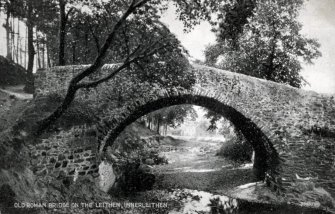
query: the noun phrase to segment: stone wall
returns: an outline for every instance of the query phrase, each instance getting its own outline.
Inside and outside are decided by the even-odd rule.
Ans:
[[[87,131],[93,129],[86,126],[77,126],[68,131],[61,131],[58,133],[53,135],[46,139],[42,139],[42,142],[36,145],[30,145],[32,171],[37,175],[43,177],[50,176],[55,178],[66,179],[73,181],[79,176],[91,175],[94,177],[99,177],[99,161],[97,157],[97,140],[94,133]]]
[[[96,185],[100,187],[104,192],[108,192],[114,185],[114,184],[123,172],[113,168],[114,162],[99,158],[97,150],[98,141],[96,135],[96,128],[84,125],[74,127],[66,131],[61,131],[46,138],[42,139],[42,142],[35,145],[29,145],[31,160],[31,169],[34,174],[42,179],[46,180],[61,179],[66,185],[75,182],[80,177],[91,176],[95,181]],[[127,135],[120,139],[121,141],[125,139],[129,141],[137,140],[144,144],[158,144],[160,137],[158,136],[140,136],[136,137]]]

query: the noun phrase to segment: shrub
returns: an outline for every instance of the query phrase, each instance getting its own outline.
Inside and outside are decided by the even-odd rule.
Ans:
[[[217,155],[222,156],[234,161],[239,162],[251,162],[253,150],[250,144],[244,140],[242,140],[236,136],[233,137],[224,142],[220,149],[217,153]]]
[[[18,64],[13,62],[2,56],[0,56],[0,77],[1,75],[0,81],[0,85],[3,86],[12,85],[25,84],[27,76],[27,72],[26,72],[25,68],[24,68]]]
[[[16,195],[9,184],[4,184],[0,187],[0,211],[2,210],[7,213],[15,213],[14,210],[15,209],[11,209],[16,201],[15,198]],[[2,206],[3,209],[1,209]]]
[[[134,194],[134,192],[138,191],[151,190],[155,182],[155,176],[149,172],[147,172],[143,167],[142,168],[140,163],[136,162],[128,162],[127,164],[123,166],[123,172],[121,176],[118,180],[118,193],[130,194]]]
[[[220,201],[222,200],[218,197],[210,199],[210,204],[207,205],[209,206],[211,211],[210,213],[213,214],[221,214],[236,213],[238,208],[235,199],[228,198],[230,199],[227,201]]]

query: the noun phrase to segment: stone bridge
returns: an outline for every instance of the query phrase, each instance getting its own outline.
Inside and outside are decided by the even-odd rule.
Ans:
[[[335,192],[335,96],[316,93],[294,88],[289,86],[244,75],[195,64],[190,68],[196,76],[196,83],[192,89],[164,89],[152,92],[144,91],[141,98],[129,101],[126,105],[106,111],[101,118],[100,122],[94,126],[97,134],[89,135],[84,127],[76,127],[71,131],[79,133],[74,136],[70,133],[60,133],[45,140],[40,144],[31,149],[35,154],[37,167],[36,174],[48,174],[57,176],[60,172],[66,176],[85,175],[99,176],[99,165],[101,161],[101,156],[125,128],[139,118],[151,112],[168,106],[184,104],[192,104],[204,107],[221,114],[240,130],[253,147],[256,155],[254,164],[255,176],[259,179],[265,180],[270,188],[280,194],[284,194],[287,200],[295,203],[294,198],[302,195],[300,182],[314,182],[315,187],[322,187],[334,198]],[[74,74],[81,70],[86,66],[67,66],[51,68],[45,71],[39,71],[36,80],[36,96],[47,95],[53,93],[64,95],[68,82]],[[99,99],[99,94],[106,91],[102,85],[94,89],[80,92],[77,99],[88,99],[96,103]],[[101,72],[105,72],[115,65],[105,65]],[[75,140],[78,135],[86,136],[85,140]],[[310,200],[306,195],[306,201]]]

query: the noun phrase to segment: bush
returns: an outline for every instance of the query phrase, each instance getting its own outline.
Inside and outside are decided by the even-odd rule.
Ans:
[[[250,162],[252,158],[253,149],[249,143],[245,141],[240,139],[236,136],[235,136],[224,142],[224,143],[220,149],[217,153],[217,155],[222,156],[237,162]]]
[[[16,195],[12,189],[9,184],[4,184],[0,187],[0,213],[3,209],[4,212],[9,213],[15,213],[15,209],[12,209],[15,202],[16,202],[15,197]],[[1,208],[1,207],[3,208],[2,210]]]
[[[155,182],[155,176],[151,173],[147,171],[144,167],[141,167],[141,164],[137,162],[129,162],[124,166],[122,176],[118,179],[118,188],[117,186],[118,192],[114,192],[119,194],[122,193],[126,194],[126,195],[130,194],[134,194],[135,192],[140,191],[151,190]]]
[[[135,191],[151,190],[155,182],[155,175],[152,174],[150,165],[167,164],[167,158],[160,156],[158,148],[158,140],[141,139],[140,135],[151,134],[151,131],[146,128],[142,125],[138,123],[135,123],[130,126],[122,133],[118,137],[114,142],[112,146],[107,149],[106,155],[106,159],[112,162],[114,168],[119,176],[117,176],[116,182],[110,193],[114,195],[123,194],[134,194]]]
[[[13,62],[2,56],[0,56],[0,77],[1,75],[0,81],[0,85],[2,86],[15,85],[21,84],[25,84],[27,76],[27,71],[23,67],[18,64]]]

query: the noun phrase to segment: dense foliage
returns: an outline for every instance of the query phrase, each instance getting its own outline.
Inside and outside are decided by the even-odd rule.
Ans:
[[[126,130],[122,132],[106,155],[107,160],[111,161],[118,175],[114,186],[111,191],[112,194],[133,194],[138,191],[150,190],[155,182],[155,177],[150,170],[149,166],[163,164],[167,164],[167,161],[165,157],[160,155],[158,147],[159,145],[159,140],[152,140],[140,139],[144,136],[149,136],[154,137],[154,133],[140,124],[138,123],[132,123]]]
[[[186,118],[189,118],[195,120],[197,116],[197,114],[192,105],[176,105],[178,106],[173,106],[162,109],[151,113],[145,116],[144,116],[143,120],[147,123],[147,127],[155,131],[160,134],[166,135],[167,131],[167,128],[170,127],[175,128],[179,126],[184,122]]]
[[[232,136],[225,141],[217,153],[217,155],[226,157],[227,158],[238,163],[251,162],[252,158],[253,149],[251,145],[247,142],[239,132],[235,132],[239,134]]]
[[[77,91],[82,88],[90,88],[115,77],[119,72],[136,67],[138,71],[143,71],[145,77],[151,77],[160,76],[160,72],[168,67],[167,72],[183,67],[185,57],[181,57],[183,49],[177,40],[159,20],[162,13],[169,6],[170,2],[175,5],[178,18],[184,23],[186,32],[205,19],[215,25],[215,14],[224,13],[232,9],[230,0],[211,1],[205,0],[188,1],[148,0],[118,0],[114,1],[102,0],[58,0],[46,1],[26,0],[17,2],[12,0],[0,0],[0,8],[4,9],[7,16],[14,16],[24,20],[27,26],[28,48],[28,63],[27,68],[29,76],[26,89],[33,90],[32,70],[34,66],[34,57],[37,52],[38,67],[71,64],[86,64],[91,63],[90,67],[71,81],[68,92],[62,104],[51,115],[41,122],[37,132],[42,132],[44,128],[62,115],[74,98]],[[93,76],[105,62],[112,63],[119,62],[121,66],[100,79],[90,82],[81,81],[86,77]],[[243,21],[232,19],[226,20],[230,27],[237,28],[246,21],[247,16],[243,16]],[[6,31],[11,31],[10,27],[6,24]],[[178,61],[180,57],[184,60]]]
[[[21,66],[9,60],[4,57],[0,56],[0,75],[1,77],[0,82],[0,86],[13,85],[24,84],[26,80],[26,70]]]
[[[223,32],[219,31],[217,40],[217,44],[208,47],[206,51],[206,60],[208,64],[215,65],[221,68],[236,72],[290,85],[294,87],[301,87],[304,82],[303,78],[300,73],[302,68],[301,63],[303,61],[307,63],[312,63],[312,60],[320,56],[318,49],[320,45],[316,40],[305,37],[301,32],[302,26],[298,19],[299,12],[303,4],[304,0],[296,1],[278,0],[270,1],[260,0],[253,11],[253,15],[249,17],[248,21],[239,32],[234,39],[228,39]]]

